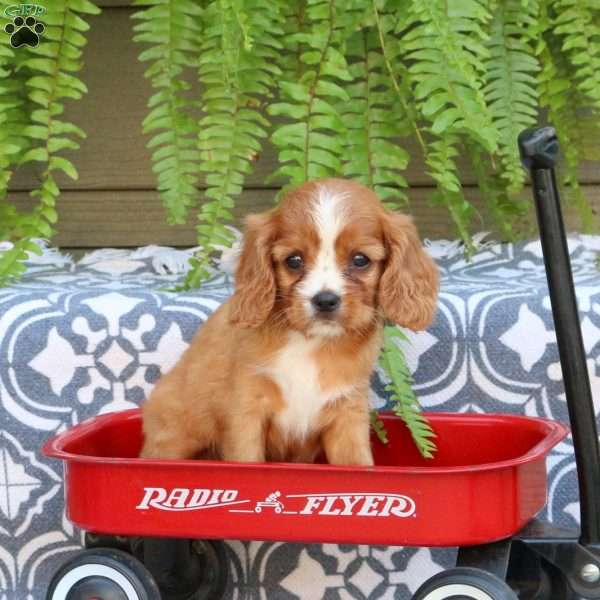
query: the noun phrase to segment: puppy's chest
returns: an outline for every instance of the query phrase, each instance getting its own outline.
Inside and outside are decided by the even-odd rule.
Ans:
[[[278,385],[283,401],[283,408],[276,413],[274,421],[284,435],[305,438],[315,426],[320,410],[353,389],[353,385],[345,382],[323,389],[322,383],[324,371],[333,368],[330,364],[319,364],[314,355],[319,340],[305,338],[301,334],[292,333],[288,343],[278,352],[265,370],[267,375]]]

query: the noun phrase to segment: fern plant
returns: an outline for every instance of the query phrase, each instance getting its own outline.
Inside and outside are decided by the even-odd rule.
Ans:
[[[390,112],[401,114],[403,109],[394,91],[386,70],[385,60],[376,31],[363,29],[349,38],[347,53],[350,61],[349,70],[352,80],[346,87],[349,98],[340,109],[341,117],[346,126],[342,171],[344,176],[357,179],[374,190],[389,207],[399,207],[407,204],[406,192],[407,182],[402,173],[409,161],[409,153],[395,140],[408,133],[402,119],[395,123],[387,119]]]
[[[10,78],[15,60],[15,51],[8,45],[0,45],[0,239],[7,239],[11,225],[16,219],[16,209],[6,201],[6,195],[12,172],[11,167],[15,161],[15,157],[21,150],[19,143],[15,143],[13,125],[10,118],[11,114],[22,106],[23,101],[14,85],[11,84]],[[0,2],[0,9],[3,13],[5,7],[4,3]],[[4,22],[0,22],[0,26],[4,26]]]
[[[197,190],[199,153],[196,146],[197,124],[193,116],[193,100],[185,96],[191,86],[184,76],[189,70],[197,67],[200,46],[198,41],[202,31],[199,18],[202,11],[199,5],[189,0],[135,0],[134,4],[146,6],[144,10],[135,13],[131,16],[139,21],[134,27],[134,41],[152,44],[139,55],[140,61],[152,61],[151,66],[145,71],[145,76],[151,79],[153,88],[157,90],[148,101],[149,112],[142,125],[143,133],[154,133],[148,144],[153,150],[153,169],[157,176],[157,186],[167,212],[169,222],[175,224],[184,223],[189,209],[197,203]]]
[[[538,90],[536,84],[536,75],[539,70],[538,60],[534,53],[534,41],[530,33],[535,24],[535,16],[539,9],[537,1],[531,0],[524,4],[521,0],[508,0],[498,3],[490,24],[490,34],[487,44],[489,53],[485,67],[485,83],[484,94],[492,116],[492,120],[498,132],[498,154],[500,159],[501,177],[506,180],[506,187],[509,194],[519,190],[523,185],[526,171],[522,168],[516,140],[521,131],[534,125],[537,119]]]
[[[588,32],[595,29],[596,33],[589,38],[574,29],[569,32],[565,23],[571,13],[558,15],[553,5],[547,0],[541,3],[541,12],[536,31],[538,40],[536,51],[542,67],[539,77],[540,103],[547,111],[549,120],[554,124],[561,142],[565,160],[562,166],[562,180],[566,185],[567,197],[578,209],[581,219],[582,229],[588,233],[593,230],[595,218],[578,182],[578,173],[579,165],[582,160],[600,160],[600,149],[597,142],[600,131],[599,122],[600,110],[595,101],[595,92],[588,94],[588,86],[586,81],[573,81],[574,61],[580,64],[579,72],[581,72],[581,62],[576,55],[565,53],[565,47],[575,48],[579,44],[600,39],[600,24],[597,17],[586,25]],[[578,25],[582,25],[578,20],[573,21]]]
[[[311,179],[326,177],[341,172],[345,127],[338,108],[340,102],[349,103],[350,98],[343,85],[352,80],[344,54],[349,22],[357,16],[350,3],[333,0],[308,0],[305,7],[304,20],[306,31],[296,32],[289,40],[304,45],[298,56],[302,74],[296,81],[279,81],[280,102],[269,105],[269,114],[295,120],[275,127],[271,140],[280,151],[279,156],[281,163],[273,177],[285,177],[292,186]]]
[[[0,164],[0,212],[2,216],[1,238],[12,242],[12,247],[0,254],[0,284],[10,281],[22,273],[28,252],[39,253],[39,246],[32,241],[36,238],[49,238],[54,234],[53,225],[57,222],[56,202],[59,192],[54,173],[61,171],[74,180],[79,176],[72,162],[60,154],[65,149],[74,150],[79,148],[78,140],[86,136],[82,129],[62,118],[65,99],[79,100],[88,88],[74,75],[82,68],[81,55],[89,26],[83,17],[100,13],[99,9],[87,0],[52,0],[46,3],[44,42],[33,48],[29,47],[7,52],[5,47],[0,53],[5,62],[0,71],[0,93],[4,93],[4,105],[10,110],[5,113],[1,136],[13,142],[8,144],[8,151]],[[29,195],[37,201],[31,213],[20,212],[2,196],[6,191],[6,183],[15,167],[34,161],[42,164],[41,176],[37,187]],[[17,52],[25,52],[16,59]]]
[[[386,326],[384,330],[384,343],[379,362],[391,381],[384,388],[390,395],[394,413],[402,418],[422,456],[426,458],[433,458],[437,448],[433,440],[436,436],[427,419],[421,412],[420,406],[413,389],[413,379],[407,366],[405,357],[398,343],[399,341],[408,342],[406,337],[398,328],[391,326]],[[374,431],[383,442],[387,442],[387,437],[383,424],[373,415],[372,420]]]
[[[207,268],[211,251],[215,245],[230,244],[232,236],[223,224],[232,220],[233,198],[241,193],[245,176],[250,170],[261,149],[261,141],[266,137],[270,123],[264,115],[263,104],[272,94],[276,78],[280,73],[278,58],[282,48],[282,0],[275,0],[267,4],[258,0],[212,0],[203,13],[203,41],[199,63],[199,80],[203,84],[202,107],[205,113],[199,123],[198,145],[200,152],[199,170],[205,174],[205,200],[198,214],[198,241],[203,250],[200,255],[192,259],[192,267],[185,286],[196,286],[208,273]]]
[[[154,87],[142,129],[149,137],[154,172],[170,223],[184,223],[191,209],[196,213],[199,251],[185,285],[192,288],[208,275],[212,250],[232,240],[226,225],[233,219],[236,200],[267,141],[276,147],[278,161],[270,178],[285,189],[307,179],[342,175],[358,179],[374,188],[384,201],[401,208],[410,205],[405,172],[415,157],[406,152],[408,138],[414,138],[434,188],[429,200],[446,207],[460,237],[469,248],[472,229],[488,226],[465,193],[463,165],[469,164],[486,209],[505,239],[519,234],[528,209],[521,196],[525,180],[515,148],[518,131],[546,117],[557,129],[566,160],[560,176],[568,198],[578,209],[582,229],[593,230],[596,221],[577,178],[582,160],[599,159],[600,63],[600,8],[587,0],[312,0],[261,2],[257,0],[136,0],[134,39],[144,44],[139,59],[150,64],[145,73]],[[51,0],[47,4],[48,30],[38,48],[13,50],[8,44],[0,45],[0,234],[17,244],[0,258],[0,282],[18,275],[31,239],[52,234],[57,190],[52,172],[76,173],[59,152],[75,148],[82,131],[69,124],[48,127],[46,100],[56,112],[65,97],[77,98],[86,88],[75,77],[86,26],[82,18],[97,11],[88,1]],[[33,214],[20,215],[5,193],[14,169],[28,161],[42,161],[43,171]],[[51,81],[57,76],[62,82],[57,88]]]

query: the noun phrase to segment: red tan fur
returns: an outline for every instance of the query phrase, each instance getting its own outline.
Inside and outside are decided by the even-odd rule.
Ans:
[[[278,207],[264,214],[248,216],[234,295],[208,319],[174,368],[159,380],[143,409],[145,441],[141,456],[150,458],[181,459],[212,455],[226,460],[250,462],[268,460],[310,462],[322,451],[330,464],[373,465],[369,436],[368,400],[369,378],[380,349],[384,317],[414,331],[428,326],[435,312],[438,288],[438,272],[432,260],[423,250],[411,218],[386,211],[374,193],[357,183],[338,178],[307,183],[287,195]],[[331,291],[339,303],[333,311],[323,312],[323,305],[314,303],[320,291]],[[368,265],[356,266],[367,257]]]

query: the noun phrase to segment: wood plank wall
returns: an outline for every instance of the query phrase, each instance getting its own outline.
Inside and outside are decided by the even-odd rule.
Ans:
[[[132,14],[135,10],[122,0],[103,0],[100,4],[104,7],[101,15],[90,19],[91,27],[84,55],[85,66],[81,74],[90,91],[81,101],[66,104],[65,118],[83,128],[89,136],[71,157],[81,175],[78,182],[59,176],[59,182],[63,191],[59,200],[59,222],[55,243],[65,248],[128,247],[154,243],[177,246],[193,245],[195,240],[193,215],[185,226],[167,226],[151,167],[150,154],[145,145],[149,138],[141,134],[141,123],[147,111],[146,103],[151,93],[150,83],[143,77],[144,66],[136,59],[141,47],[132,42]],[[433,188],[415,144],[407,144],[413,157],[407,176],[410,186],[411,211],[424,237],[440,238],[455,237],[455,232],[444,207],[429,207],[427,200]],[[275,151],[268,146],[256,163],[254,172],[248,177],[245,191],[238,203],[237,216],[269,206],[277,190],[277,185],[265,183],[266,176],[275,168]],[[30,206],[28,191],[35,187],[37,173],[34,163],[21,170],[12,181],[11,195],[21,207]],[[584,164],[581,173],[581,180],[593,205],[600,207],[600,172],[598,164]],[[462,176],[468,195],[479,206],[472,172],[463,163]],[[568,222],[575,222],[569,214]]]

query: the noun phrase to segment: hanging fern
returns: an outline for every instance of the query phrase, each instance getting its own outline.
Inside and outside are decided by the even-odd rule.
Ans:
[[[503,169],[499,172],[486,160],[484,154],[479,146],[466,142],[467,149],[476,178],[478,187],[487,206],[497,225],[498,230],[504,239],[515,239],[516,229],[524,220],[530,207],[530,201],[512,197],[507,188],[506,179],[503,175]]]
[[[347,54],[351,62],[349,70],[354,82],[345,87],[350,100],[342,104],[341,117],[347,127],[344,154],[343,175],[357,179],[374,190],[389,207],[398,207],[408,202],[404,190],[408,184],[402,173],[409,161],[409,155],[395,140],[410,132],[402,118],[402,109],[387,76],[385,62],[376,32],[364,30],[352,36],[348,44]],[[397,121],[390,121],[389,113],[399,116]]]
[[[462,238],[469,244],[468,226],[472,207],[464,196],[458,174],[458,168],[453,158],[458,154],[453,145],[459,143],[455,135],[448,135],[445,140],[426,138],[421,123],[420,105],[415,101],[416,77],[407,66],[407,62],[402,43],[403,37],[394,36],[394,31],[401,31],[407,27],[406,17],[409,13],[409,0],[396,0],[390,3],[392,10],[381,11],[376,0],[372,0],[372,7],[375,27],[388,77],[402,111],[402,118],[395,121],[404,123],[408,130],[413,132],[420,146],[425,163],[429,169],[428,173],[437,184],[437,188],[432,197],[433,201],[448,206]]]
[[[401,417],[409,430],[414,441],[423,457],[432,459],[436,450],[436,446],[432,439],[436,437],[427,419],[421,412],[420,406],[412,388],[414,382],[406,364],[404,355],[397,341],[407,341],[406,337],[398,328],[388,325],[384,330],[384,345],[380,360],[380,364],[390,379],[390,383],[385,386],[385,390],[390,393],[390,399],[393,405],[394,413]],[[382,424],[375,424],[375,430],[377,434],[383,441]]]
[[[538,79],[541,106],[547,109],[549,121],[555,126],[565,160],[562,166],[561,179],[567,190],[566,199],[578,209],[582,230],[589,232],[593,229],[595,218],[578,182],[578,169],[582,159],[599,159],[598,148],[598,140],[600,135],[599,114],[590,103],[590,99],[580,91],[573,80],[574,74],[572,65],[562,50],[563,40],[553,29],[554,15],[551,3],[544,0],[538,26],[539,35],[537,50],[542,66]]]
[[[198,4],[190,0],[135,0],[134,4],[149,7],[132,15],[138,22],[134,28],[134,41],[152,44],[138,56],[141,61],[152,61],[152,65],[145,71],[145,76],[151,79],[153,88],[158,89],[147,102],[150,110],[143,123],[143,133],[154,133],[148,144],[148,148],[153,148],[153,169],[157,176],[157,187],[167,211],[169,223],[185,223],[188,211],[197,201],[198,162],[199,158],[196,139],[198,131],[196,121],[190,113],[194,102],[184,95],[192,87],[184,77],[187,70],[197,66],[202,31],[199,17],[202,11]]]
[[[486,66],[486,83],[485,94],[494,124],[499,133],[499,155],[501,160],[500,173],[507,183],[506,189],[509,194],[517,192],[522,188],[525,178],[525,171],[522,167],[516,140],[520,132],[536,123],[538,99],[535,74],[540,70],[537,60],[533,53],[533,44],[530,32],[535,24],[535,17],[539,9],[537,0],[530,0],[525,4],[520,0],[498,0],[491,25],[491,34],[487,45],[490,53]]]
[[[25,83],[29,76],[27,69],[22,66],[23,60],[28,55],[16,51],[8,44],[0,44],[0,240],[15,238],[12,233],[19,216],[15,206],[7,198],[8,184],[23,154],[29,147],[28,138],[22,134],[29,122],[30,108]],[[0,0],[0,30],[4,30],[10,19],[4,12],[11,3],[4,0]]]
[[[273,177],[284,177],[291,186],[312,179],[340,174],[342,169],[343,137],[345,125],[337,108],[340,102],[349,102],[349,97],[344,84],[352,79],[344,55],[344,47],[347,19],[352,13],[348,6],[342,3],[338,6],[335,0],[308,0],[304,15],[306,31],[295,35],[295,41],[304,45],[306,49],[298,56],[302,67],[302,74],[298,81],[279,80],[279,93],[283,101],[269,106],[269,114],[295,119],[293,123],[287,123],[277,127],[270,138],[279,151],[279,158],[282,165],[275,173]]]
[[[371,429],[376,435],[381,443],[386,444],[389,442],[386,428],[385,430],[385,425],[381,419],[377,410],[372,409],[369,413]]]
[[[146,74],[154,87],[143,127],[150,137],[157,186],[172,222],[183,222],[191,208],[197,211],[199,251],[185,286],[195,286],[210,273],[209,263],[214,246],[229,243],[228,224],[245,180],[268,138],[275,145],[279,159],[272,178],[285,188],[316,177],[347,175],[369,184],[387,202],[406,204],[407,137],[414,137],[435,190],[431,199],[445,207],[468,248],[473,227],[486,227],[463,189],[459,164],[472,163],[479,193],[504,237],[520,232],[525,206],[521,199],[524,177],[516,151],[516,134],[536,121],[541,106],[558,132],[567,163],[562,178],[587,230],[596,222],[577,177],[581,160],[600,158],[600,8],[585,0],[301,0],[297,2],[246,0],[135,0],[142,9],[136,13],[135,40],[149,45],[139,56],[150,64]],[[59,152],[75,148],[82,131],[65,122],[63,131],[52,131],[45,121],[57,121],[64,97],[78,97],[86,89],[75,77],[86,26],[69,15],[89,14],[90,3],[53,0],[47,3],[48,30],[38,48],[14,51],[5,44],[0,51],[0,235],[18,243],[12,253],[2,255],[0,280],[17,275],[28,239],[52,234],[57,189],[52,173],[60,169],[74,176],[73,166]],[[17,165],[34,160],[45,164],[34,214],[19,214],[5,192]],[[190,74],[197,74],[203,96],[194,97]],[[70,92],[65,96],[51,81],[57,76]],[[59,111],[49,115],[46,100]],[[265,115],[276,117],[272,125]]]
[[[262,113],[263,99],[270,96],[275,85],[275,79],[281,72],[278,62],[282,46],[281,39],[282,3],[277,1],[266,4],[260,0],[214,0],[203,13],[204,33],[200,59],[199,79],[204,86],[202,107],[206,114],[199,122],[200,170],[206,174],[206,199],[199,212],[198,241],[204,251],[192,260],[192,268],[185,283],[186,287],[194,287],[207,276],[211,250],[217,245],[230,245],[232,233],[222,224],[232,219],[233,198],[242,192],[243,183],[262,147],[262,139],[266,137],[269,123]],[[253,37],[255,31],[261,34]]]
[[[6,239],[8,235],[8,227],[15,217],[15,209],[4,200],[12,172],[10,168],[13,162],[12,157],[19,152],[20,147],[13,143],[11,139],[8,114],[19,104],[20,100],[11,87],[9,79],[12,73],[12,66],[14,62],[14,52],[12,48],[6,45],[0,45],[0,239]],[[5,8],[0,2],[0,11]],[[0,22],[0,26],[4,27],[4,22]]]
[[[478,0],[463,0],[459,3],[445,0],[432,0],[428,2],[412,0],[405,15],[400,15],[401,19],[397,28],[407,60],[412,61],[409,69],[414,87],[414,93],[422,116],[431,122],[431,132],[436,135],[455,132],[466,132],[490,152],[494,152],[498,144],[498,133],[494,125],[483,94],[485,59],[490,55],[485,43],[487,36],[484,30],[491,17],[485,2]]]
[[[557,0],[553,7],[555,13],[554,24],[554,33],[561,38],[563,51],[573,70],[573,79],[578,91],[588,98],[596,108],[600,108],[600,20],[596,11],[600,8],[587,0]]]
[[[59,192],[54,176],[55,171],[62,171],[72,179],[77,179],[77,172],[71,161],[59,155],[63,149],[74,150],[80,148],[76,138],[82,138],[86,136],[80,128],[59,118],[63,112],[65,99],[79,100],[87,90],[86,85],[73,75],[81,69],[81,50],[86,42],[84,34],[90,27],[80,15],[91,15],[100,13],[98,8],[87,0],[54,0],[46,3],[44,42],[33,48],[28,48],[29,56],[20,62],[19,67],[31,74],[26,83],[27,96],[33,107],[30,117],[30,124],[22,130],[30,146],[21,158],[20,164],[35,161],[45,164],[38,187],[29,194],[38,201],[31,214],[20,214],[15,210],[10,211],[11,227],[8,236],[13,242],[12,248],[0,254],[0,283],[4,283],[21,274],[24,269],[23,262],[27,257],[27,252],[39,253],[39,247],[32,240],[36,238],[50,238],[54,233],[52,225],[57,221],[56,202]]]

